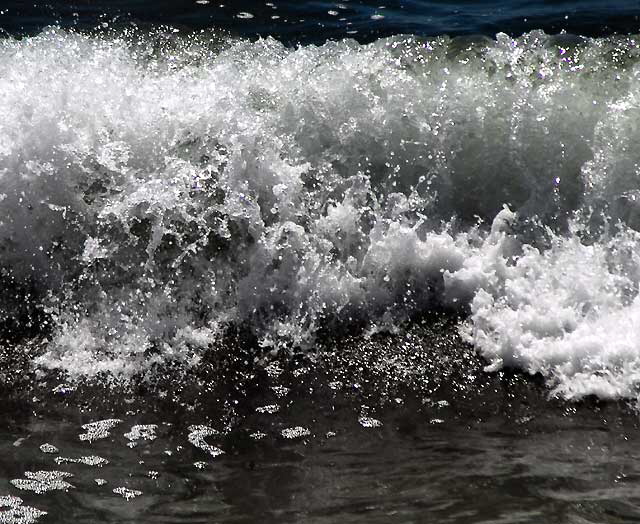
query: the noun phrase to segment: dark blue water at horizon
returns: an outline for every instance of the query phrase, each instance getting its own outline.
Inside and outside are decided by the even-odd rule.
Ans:
[[[329,39],[352,38],[364,42],[395,34],[413,34],[427,36],[446,34],[453,36],[474,34],[493,36],[500,31],[515,36],[536,29],[541,29],[550,34],[564,32],[589,36],[604,36],[612,34],[633,34],[640,31],[640,1],[607,2],[599,1],[552,1],[548,0],[497,2],[426,0],[355,0],[315,1],[277,0],[269,1],[243,0],[191,0],[187,2],[175,0],[100,0],[28,2],[21,0],[6,0],[0,3],[0,31],[15,36],[34,34],[51,24],[85,30],[107,25],[152,25],[165,24],[184,29],[220,28],[238,36],[253,38],[271,36],[289,44],[321,43]]]

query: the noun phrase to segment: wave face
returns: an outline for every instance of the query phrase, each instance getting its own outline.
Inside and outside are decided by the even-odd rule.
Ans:
[[[254,42],[226,40],[204,32],[184,37],[169,30],[95,37],[50,28],[34,38],[0,40],[0,266],[5,290],[0,315],[15,332],[37,309],[47,340],[33,364],[42,369],[58,369],[73,378],[103,374],[126,379],[166,364],[197,365],[216,339],[232,327],[252,336],[266,351],[311,350],[324,333],[393,330],[425,311],[446,308],[468,315],[460,330],[496,370],[508,365],[544,375],[558,394],[570,399],[592,394],[607,398],[636,397],[640,376],[640,237],[635,229],[640,225],[640,52],[634,37],[595,39],[531,32],[515,40],[500,33],[495,39],[391,37],[365,46],[349,41],[289,49],[271,38]],[[24,302],[35,304],[21,320],[15,319]]]

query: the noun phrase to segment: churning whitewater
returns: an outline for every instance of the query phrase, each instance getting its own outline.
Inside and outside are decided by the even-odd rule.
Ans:
[[[216,339],[232,327],[250,335],[264,352],[311,351],[323,333],[399,330],[419,314],[442,308],[465,316],[459,330],[495,370],[508,366],[543,375],[556,393],[564,397],[636,398],[640,381],[640,234],[640,52],[635,37],[587,38],[531,32],[515,40],[501,33],[495,39],[397,36],[364,45],[348,40],[292,49],[270,39],[247,42],[206,32],[184,35],[173,29],[87,35],[50,28],[34,38],[0,40],[0,267],[4,289],[0,312],[5,331],[42,340],[32,365],[41,370],[59,370],[72,378],[106,374],[118,380],[147,375],[164,364],[196,366]]]

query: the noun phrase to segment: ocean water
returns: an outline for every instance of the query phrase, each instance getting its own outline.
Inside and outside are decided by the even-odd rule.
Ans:
[[[55,522],[634,522],[640,518],[637,445],[640,392],[640,26],[636,1],[607,6],[596,2],[488,3],[408,2],[155,2],[1,3],[0,10],[0,407],[6,423],[0,427],[0,523]]]

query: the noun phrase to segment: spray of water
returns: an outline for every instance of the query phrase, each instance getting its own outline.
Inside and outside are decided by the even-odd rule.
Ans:
[[[0,40],[0,270],[5,293],[0,302],[4,331],[47,334],[34,366],[61,370],[72,378],[102,374],[123,379],[149,373],[162,364],[196,365],[218,337],[232,328],[246,333],[262,351],[311,350],[324,332],[397,330],[414,316],[440,307],[470,313],[461,330],[495,369],[508,365],[544,375],[561,395],[574,399],[591,393],[610,398],[635,396],[640,368],[637,289],[640,282],[638,200],[640,193],[638,48],[634,37],[589,39],[532,32],[519,38],[469,39],[394,37],[363,46],[349,40],[290,49],[273,40],[236,41],[204,33],[185,36],[166,30],[90,36],[52,28],[33,38]]]

